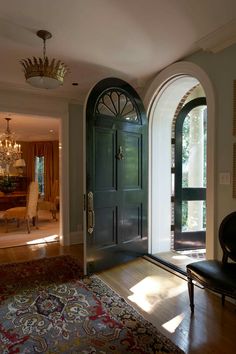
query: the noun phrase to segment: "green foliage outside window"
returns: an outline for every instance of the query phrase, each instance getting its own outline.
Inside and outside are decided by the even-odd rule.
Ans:
[[[190,137],[190,117],[188,114],[185,119],[183,124],[182,137],[182,188],[188,188],[188,169],[185,167],[188,166],[189,155]],[[203,154],[204,152],[203,161],[203,187],[206,187],[206,169],[207,159],[206,161],[207,153],[206,149],[207,145],[207,109],[204,112],[204,147]],[[185,231],[187,230],[188,212],[188,205],[187,201],[183,201],[182,206],[182,230]],[[203,206],[203,228],[207,227],[206,226],[206,204],[204,201]]]

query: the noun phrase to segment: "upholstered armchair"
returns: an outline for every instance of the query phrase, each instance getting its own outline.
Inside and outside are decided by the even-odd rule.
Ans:
[[[233,212],[226,216],[221,223],[219,230],[219,239],[223,254],[222,261],[214,260],[205,260],[191,263],[187,265],[187,273],[189,294],[191,311],[194,312],[194,287],[193,280],[209,289],[220,294],[222,298],[222,304],[224,304],[225,296],[227,296],[236,299],[236,212]],[[227,262],[230,258],[231,262]]]
[[[34,226],[37,221],[37,207],[39,191],[38,186],[38,182],[34,181],[30,183],[27,195],[27,199],[26,206],[20,207],[16,207],[8,209],[3,213],[3,217],[5,221],[6,227],[6,232],[8,232],[8,224],[9,220],[15,219],[17,221],[17,225],[19,228],[20,220],[24,220],[26,222],[27,228],[28,233],[30,233],[30,222],[32,219]]]

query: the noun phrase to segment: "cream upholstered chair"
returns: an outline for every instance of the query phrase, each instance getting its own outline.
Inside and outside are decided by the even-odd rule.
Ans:
[[[59,201],[59,181],[57,180],[53,181],[52,190],[51,200],[47,201],[48,200],[39,200],[38,203],[38,210],[46,210],[50,211],[53,219],[56,220],[57,220],[57,212]]]
[[[17,225],[19,228],[19,223],[20,219],[22,219],[26,221],[28,234],[29,232],[30,234],[30,222],[32,219],[34,226],[37,221],[37,207],[39,190],[38,189],[38,182],[34,181],[32,181],[29,186],[26,205],[25,207],[16,207],[8,209],[4,212],[3,217],[5,219],[6,227],[6,232],[8,232],[8,221],[12,219],[16,219],[17,221]]]

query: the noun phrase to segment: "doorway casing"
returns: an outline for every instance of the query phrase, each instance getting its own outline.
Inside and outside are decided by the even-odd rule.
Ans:
[[[60,123],[59,138],[59,142],[61,147],[59,151],[59,163],[60,169],[59,173],[60,177],[60,240],[61,245],[69,245],[71,241],[70,239],[69,216],[69,173],[68,175],[69,167],[69,130],[68,117],[69,119],[68,110],[68,100],[56,97],[49,97],[11,90],[12,91],[3,91],[0,92],[0,99],[1,111],[23,114],[31,116],[48,117],[58,119]]]
[[[175,111],[180,101],[187,91],[200,82],[206,95],[208,113],[207,130],[207,189],[206,200],[207,206],[206,215],[207,219],[206,232],[206,258],[214,258],[215,210],[214,195],[215,197],[214,158],[215,124],[215,99],[213,87],[207,75],[200,67],[193,63],[189,62],[178,62],[166,68],[155,78],[150,86],[147,90],[144,99],[144,103],[147,111],[149,122],[149,200],[148,204],[149,208],[149,253],[153,254],[167,250],[170,245],[171,205],[171,126]]]

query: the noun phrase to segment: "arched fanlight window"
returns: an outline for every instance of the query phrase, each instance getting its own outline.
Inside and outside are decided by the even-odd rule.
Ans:
[[[135,103],[131,101],[130,97],[120,89],[110,89],[103,92],[101,96],[98,99],[95,106],[95,115],[99,115],[106,116],[110,118],[118,119],[136,123],[140,124],[140,116],[137,108]]]

